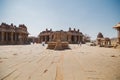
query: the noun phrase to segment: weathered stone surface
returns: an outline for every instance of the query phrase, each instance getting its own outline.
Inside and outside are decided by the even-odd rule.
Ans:
[[[51,49],[58,50],[71,49],[69,47],[69,43],[67,42],[48,42],[48,44],[47,49]]]
[[[62,44],[60,40],[59,39],[56,43],[55,48],[53,49],[58,50],[63,50],[64,48],[63,49]]]

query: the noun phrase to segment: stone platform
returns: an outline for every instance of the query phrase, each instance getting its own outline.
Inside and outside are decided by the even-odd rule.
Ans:
[[[56,42],[48,42],[48,46],[47,49],[51,49],[58,50],[71,49],[69,47],[69,43],[67,42],[62,42],[58,41]]]

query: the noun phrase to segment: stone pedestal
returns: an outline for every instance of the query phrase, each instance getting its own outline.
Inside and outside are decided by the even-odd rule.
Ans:
[[[61,36],[63,36],[60,31],[59,31],[55,33],[54,36],[53,41],[52,42],[48,42],[48,46],[47,49],[61,50],[68,49],[69,49],[68,43],[69,44],[68,42],[63,41]]]
[[[4,32],[1,33],[2,37],[1,41],[4,42]]]
[[[54,49],[56,45],[56,42],[48,42],[47,50],[48,49]]]
[[[59,41],[55,42],[48,42],[47,50],[48,49],[58,50],[71,49],[69,47],[69,43],[67,42],[62,42]]]
[[[54,50],[63,50],[62,44],[60,40],[59,39],[56,43]]]

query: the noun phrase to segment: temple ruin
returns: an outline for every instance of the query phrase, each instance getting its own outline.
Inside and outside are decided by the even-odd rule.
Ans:
[[[63,35],[60,35],[61,42],[62,41],[66,41],[70,43],[71,44],[75,44],[79,42],[83,42],[83,36],[82,31],[81,33],[79,29],[77,30],[74,28],[72,31],[70,27],[68,31],[59,30],[61,31],[53,31],[51,30],[53,29],[48,30],[47,28],[46,31],[42,31],[39,35],[39,39],[40,43],[44,41],[47,43],[48,42],[52,41],[56,41],[57,38],[56,38],[55,34],[58,32],[59,32]]]
[[[97,45],[99,45],[101,47],[111,47],[111,42],[110,38],[106,37],[105,36],[105,39],[103,35],[100,31],[97,36]]]
[[[2,23],[0,26],[0,45],[7,45],[5,44],[9,45],[10,43],[10,45],[19,44],[27,44],[28,42],[27,43],[28,34],[29,34],[27,30],[27,28],[24,24],[20,24],[19,27],[17,27],[14,25],[13,24],[9,25],[5,23]]]
[[[74,28],[72,31],[71,28],[69,28],[69,31],[62,31],[64,30],[56,31],[52,31],[52,29],[48,30],[47,28],[46,31],[42,31],[39,35],[39,39],[41,43],[42,42],[48,43],[48,45],[47,49],[61,50],[68,49],[69,49],[69,43],[75,44],[83,41],[83,36],[82,32],[79,31],[79,29],[77,30]]]

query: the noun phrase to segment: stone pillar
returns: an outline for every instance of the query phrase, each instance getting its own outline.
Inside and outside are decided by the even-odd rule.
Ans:
[[[120,45],[120,30],[118,30],[118,42]]]
[[[85,37],[81,36],[80,37],[80,41],[83,42],[83,38]]]
[[[80,40],[80,36],[78,36],[78,42],[82,42]]]
[[[17,33],[15,33],[15,41],[17,41]]]
[[[2,35],[0,31],[0,42],[1,40]]]
[[[11,41],[13,44],[13,32],[11,32]]]
[[[111,45],[111,39],[109,42],[109,45]]]
[[[42,36],[43,40],[41,41],[45,41],[45,36]]]
[[[52,41],[52,35],[49,35],[49,41]]]
[[[43,41],[43,37],[41,35],[40,37],[40,41],[42,44]]]
[[[47,36],[45,36],[45,42],[47,42]]]
[[[26,35],[22,34],[22,39],[24,45],[25,42],[25,36]]]
[[[15,33],[13,31],[13,40],[15,44]]]
[[[4,41],[4,32],[1,32],[1,37],[2,35],[1,40],[3,43]]]
[[[68,35],[68,42],[71,43],[71,35]]]
[[[41,37],[39,35],[39,41],[41,44]]]
[[[26,35],[25,33],[24,35],[24,42],[25,44],[27,40]]]
[[[77,36],[74,36],[74,41],[76,44],[77,40]]]
[[[22,44],[22,34],[20,32],[18,36],[19,42],[18,44]]]
[[[6,31],[6,41],[8,41],[8,33]]]

